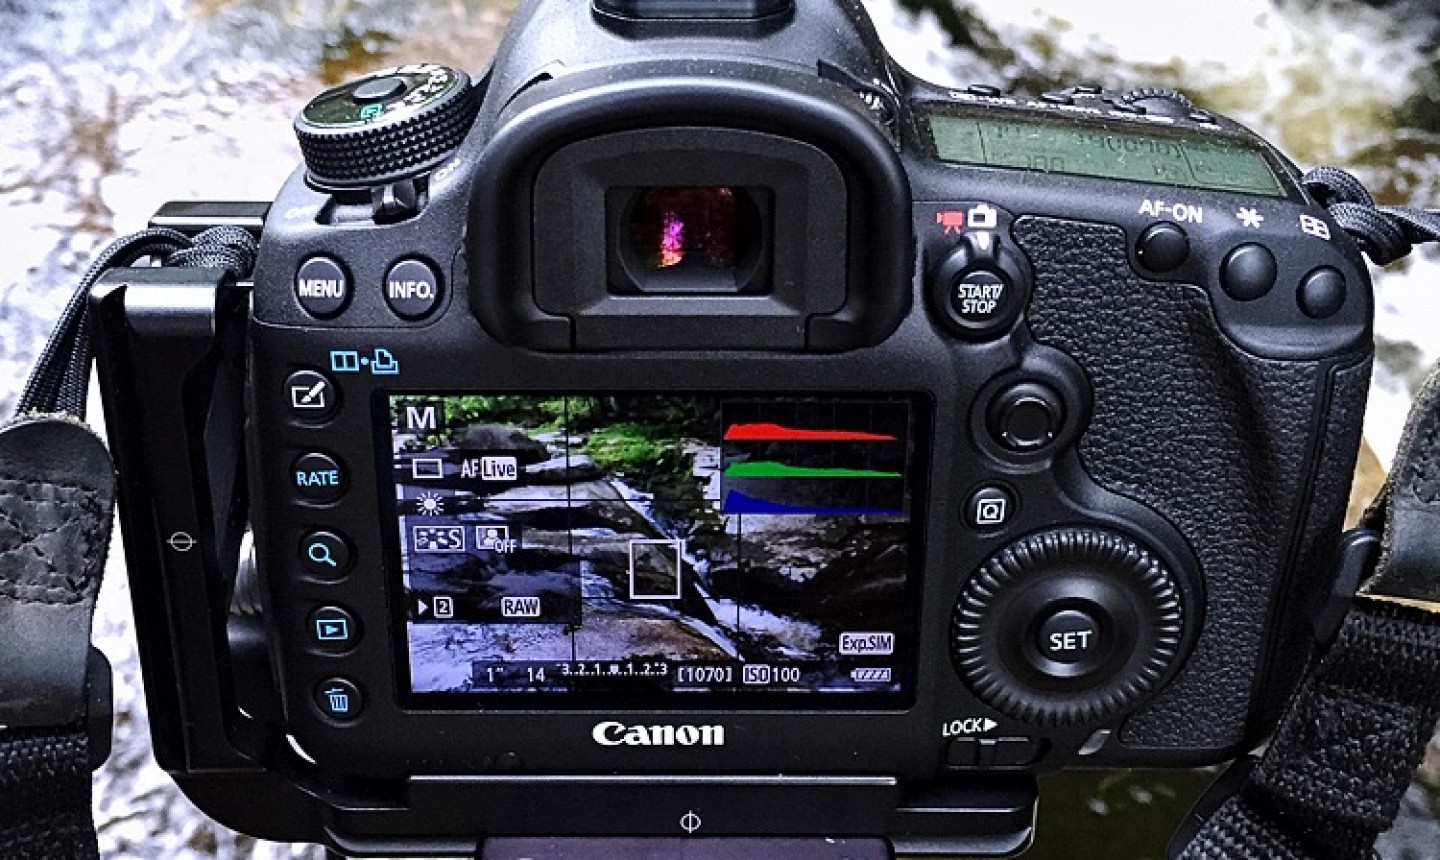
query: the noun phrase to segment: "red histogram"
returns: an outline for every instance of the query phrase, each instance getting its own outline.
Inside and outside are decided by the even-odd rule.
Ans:
[[[736,423],[729,426],[724,435],[724,441],[820,441],[843,442],[899,442],[898,437],[891,435],[855,431],[806,429],[787,427],[778,423]]]

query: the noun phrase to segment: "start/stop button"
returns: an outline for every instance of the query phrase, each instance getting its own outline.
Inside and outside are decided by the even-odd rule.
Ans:
[[[1000,337],[1013,328],[1028,302],[1033,280],[1028,263],[1016,248],[1002,239],[998,231],[990,229],[972,229],[975,221],[968,221],[967,231],[939,260],[929,279],[932,305],[941,323],[952,332],[967,339],[978,340]],[[949,214],[956,215],[956,223],[966,224],[968,216],[957,210]],[[987,211],[994,217],[994,210],[989,207],[977,207],[971,212]]]

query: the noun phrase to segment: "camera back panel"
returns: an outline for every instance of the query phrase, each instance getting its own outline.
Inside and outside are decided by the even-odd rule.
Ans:
[[[1293,167],[1256,135],[1162,93],[1115,94],[1084,86],[1034,99],[929,86],[893,68],[851,4],[816,4],[691,27],[556,2],[523,7],[505,48],[469,103],[457,72],[424,65],[374,75],[322,99],[378,118],[414,94],[441,139],[462,114],[478,118],[446,156],[427,152],[417,175],[364,184],[322,158],[289,180],[266,218],[246,338],[249,475],[256,554],[286,733],[319,785],[404,788],[408,808],[484,796],[484,809],[424,821],[437,838],[480,832],[668,832],[703,800],[707,832],[901,832],[935,786],[992,785],[1067,765],[1194,766],[1222,761],[1261,738],[1307,656],[1309,604],[1326,589],[1368,382],[1371,291],[1357,249],[1300,187]],[[528,807],[525,791],[581,807],[621,783],[646,809],[597,817]],[[332,831],[380,841],[417,823],[337,811]],[[789,820],[765,822],[754,804],[786,808]]]

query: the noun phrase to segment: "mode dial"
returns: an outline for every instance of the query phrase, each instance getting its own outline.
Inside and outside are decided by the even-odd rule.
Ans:
[[[1171,573],[1154,554],[1126,535],[1092,527],[1067,527],[1038,532],[1011,544],[985,562],[963,588],[951,618],[951,652],[956,669],[977,697],[997,710],[1036,726],[1053,727],[1099,723],[1132,709],[1165,678],[1178,659],[1184,627],[1181,596]]]
[[[460,145],[478,112],[479,97],[465,72],[434,64],[415,64],[383,70],[332,88],[314,98],[297,117],[294,126],[311,180],[322,187],[353,188],[377,186],[420,175],[439,165]]]
[[[1186,117],[1195,110],[1194,104],[1181,92],[1171,89],[1151,87],[1132,90],[1125,93],[1121,99],[1124,103],[1144,108],[1147,113],[1178,118]]]

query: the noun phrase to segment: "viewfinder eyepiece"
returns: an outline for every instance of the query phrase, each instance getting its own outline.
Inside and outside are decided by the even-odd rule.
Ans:
[[[766,189],[725,186],[664,186],[612,190],[609,204],[621,208],[608,219],[615,233],[612,245],[611,290],[620,294],[707,293],[751,294],[764,290],[768,282],[769,252],[765,226],[769,219],[771,193]]]

